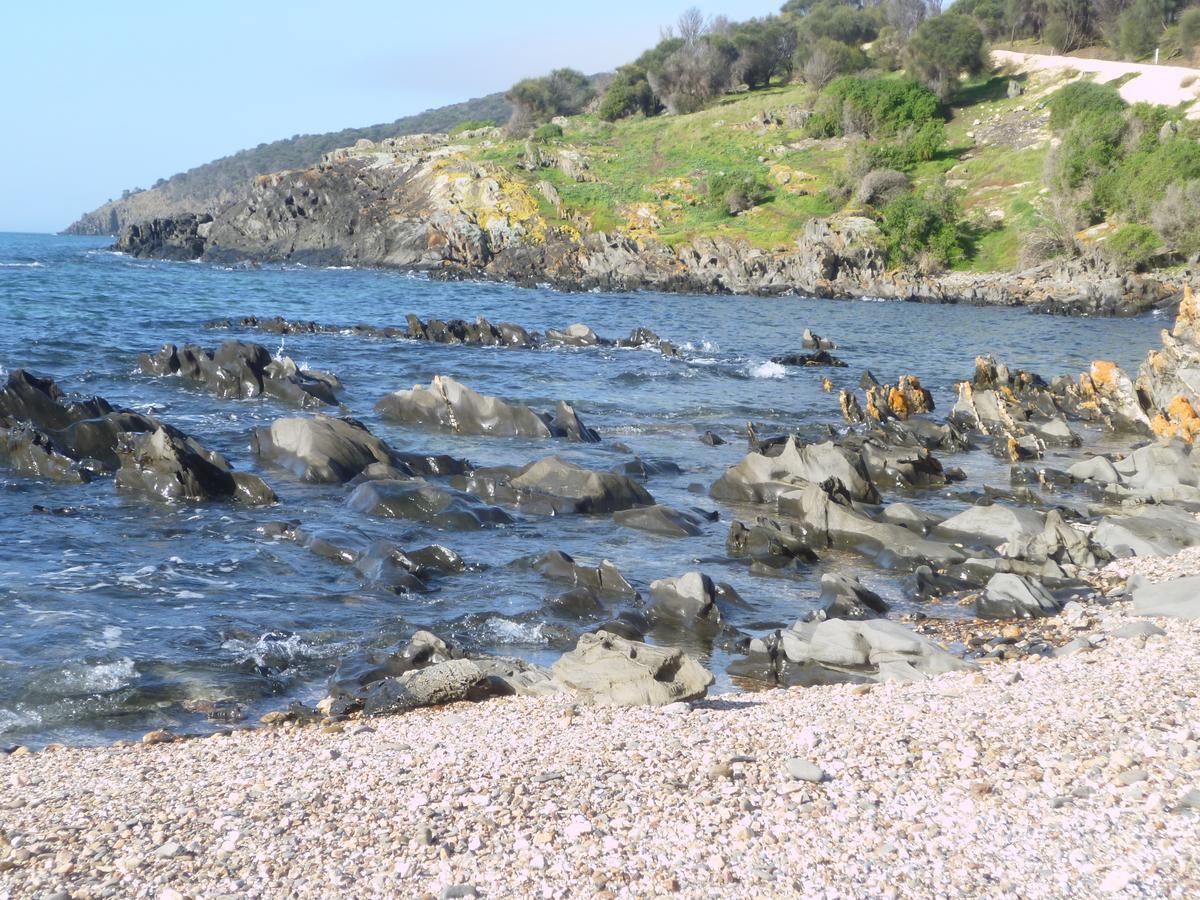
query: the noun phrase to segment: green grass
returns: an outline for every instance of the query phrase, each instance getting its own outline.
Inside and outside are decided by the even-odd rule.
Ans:
[[[571,147],[587,156],[592,181],[577,183],[553,167],[530,172],[518,167],[525,141],[502,141],[485,148],[478,140],[470,155],[502,165],[532,188],[540,181],[550,182],[558,192],[568,217],[560,222],[549,203],[541,203],[543,215],[554,224],[584,221],[595,231],[626,231],[632,210],[644,206],[657,216],[662,226],[646,233],[671,246],[686,243],[699,236],[727,236],[767,249],[789,248],[810,218],[830,216],[842,211],[829,200],[825,191],[845,167],[845,142],[807,140],[801,129],[751,127],[749,123],[765,111],[811,107],[812,93],[806,86],[790,85],[724,97],[707,109],[690,115],[639,118],[609,124],[587,115],[571,119],[561,140],[550,140],[544,148]],[[976,120],[1011,113],[1029,99],[1007,97],[1008,75],[980,77],[966,83],[946,128],[948,148],[934,159],[917,166],[912,175],[916,188],[950,176],[959,180],[964,208],[984,222],[995,209],[1004,212],[1001,222],[983,231],[971,256],[958,267],[978,271],[1011,269],[1017,262],[1021,233],[1033,225],[1045,145],[1023,151],[977,144],[967,136]],[[764,203],[741,215],[731,216],[704,194],[709,176],[722,172],[758,174],[770,180],[772,191]],[[795,191],[771,178],[772,165],[803,173]],[[678,178],[691,190],[657,197],[653,189]]]

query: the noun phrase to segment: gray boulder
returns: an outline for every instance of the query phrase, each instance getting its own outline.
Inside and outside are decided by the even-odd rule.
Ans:
[[[725,583],[717,584],[708,576],[695,570],[678,577],[655,580],[650,586],[651,603],[647,611],[648,618],[652,623],[711,636],[722,630],[724,622],[718,599],[727,602],[740,602],[741,598],[733,588]]]
[[[465,461],[443,456],[429,456],[396,451],[356,420],[348,417],[339,418],[318,414],[311,418],[288,418],[276,420],[270,426],[253,429],[251,447],[254,453],[265,460],[290,472],[302,481],[313,483],[345,483],[357,478],[393,479],[422,475],[447,475],[469,472],[470,466]]]
[[[466,659],[453,659],[410,671],[396,677],[388,677],[370,684],[363,696],[363,710],[366,715],[396,714],[420,708],[458,702],[483,700],[500,694],[498,687],[474,661]]]
[[[35,478],[44,478],[63,483],[84,483],[91,480],[91,471],[58,448],[51,437],[29,422],[18,422],[7,417],[0,417],[0,464],[17,475]]]
[[[861,620],[877,618],[887,613],[890,607],[885,600],[876,593],[863,586],[857,577],[827,573],[821,579],[820,615],[827,619]]]
[[[552,667],[555,681],[577,692],[581,700],[600,705],[637,706],[641,705],[660,706],[675,702],[702,699],[715,678],[698,663],[676,648],[660,647],[624,639],[608,632],[580,635],[575,651],[564,654]]]
[[[1200,576],[1190,576],[1162,583],[1137,585],[1132,591],[1133,611],[1139,615],[1168,617],[1191,620],[1200,620]]]
[[[983,619],[1002,619],[1035,618],[1055,615],[1062,611],[1062,604],[1055,598],[1038,582],[1030,578],[1011,573],[998,573],[988,581],[984,594],[976,601],[975,610],[976,616]]]
[[[482,476],[463,481],[461,485],[467,490],[484,498],[510,504],[534,514],[560,515],[573,513],[588,514],[608,514],[621,510],[654,505],[654,498],[637,481],[623,475],[586,469],[554,455],[531,463],[511,473],[502,472],[493,477]]]
[[[897,623],[884,619],[853,621],[841,619],[828,619],[814,622],[799,622],[779,633],[778,648],[775,652],[777,677],[783,683],[810,683],[848,681],[918,681],[941,673],[971,668],[970,664],[944,650],[928,639]]]
[[[831,442],[798,446],[794,437],[788,436],[779,455],[771,456],[758,452],[751,452],[739,463],[725,472],[712,486],[709,493],[714,499],[737,502],[773,502],[782,494],[802,488],[809,484],[821,484],[835,478],[851,499],[872,503],[879,501],[879,495],[871,480],[861,454],[839,447]]]

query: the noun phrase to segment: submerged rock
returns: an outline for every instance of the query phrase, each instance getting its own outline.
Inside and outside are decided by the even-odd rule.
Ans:
[[[433,484],[423,479],[387,479],[366,481],[357,486],[346,502],[349,508],[372,516],[405,519],[426,524],[433,528],[456,530],[473,530],[512,523],[512,517],[503,510],[480,503],[473,495]]]
[[[619,511],[613,514],[613,521],[620,525],[668,537],[682,537],[697,536],[701,534],[703,522],[710,521],[706,516],[678,510],[657,504],[653,506]]]
[[[603,560],[598,566],[589,566],[576,562],[574,558],[561,551],[554,550],[537,557],[518,560],[515,564],[533,569],[546,579],[581,586],[603,594],[637,598],[639,594],[611,561]]]
[[[478,471],[472,477],[455,481],[456,486],[489,501],[504,503],[534,514],[556,515],[572,513],[587,514],[608,514],[621,510],[654,505],[654,498],[639,484],[627,476],[583,468],[555,455],[531,463],[519,469]]]
[[[575,650],[565,654],[551,666],[555,681],[577,692],[582,700],[599,705],[636,706],[640,705],[657,706],[703,698],[714,678],[708,671],[678,649],[654,646],[626,639],[605,631],[580,636]]]
[[[553,415],[535,412],[527,407],[509,404],[494,397],[483,396],[448,376],[435,376],[427,388],[419,385],[390,394],[378,402],[376,409],[384,418],[402,423],[442,429],[468,435],[516,436],[538,438],[557,437],[575,441],[594,442],[599,440],[598,434],[584,425],[570,405],[560,401]]]

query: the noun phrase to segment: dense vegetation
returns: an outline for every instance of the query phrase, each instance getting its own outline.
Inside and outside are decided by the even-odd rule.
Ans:
[[[652,234],[670,242],[716,231],[736,234],[766,246],[785,239],[812,217],[854,213],[874,220],[888,261],[925,267],[1008,267],[1060,255],[1084,255],[1132,268],[1200,251],[1195,225],[1200,223],[1200,134],[1175,111],[1143,104],[1129,109],[1113,85],[1073,82],[1028,110],[1021,80],[989,75],[987,41],[1040,41],[1064,51],[1105,42],[1109,53],[1139,56],[1151,42],[1177,56],[1200,46],[1200,10],[1167,0],[958,0],[944,14],[932,0],[789,0],[777,15],[738,23],[690,9],[650,49],[599,83],[567,68],[520,82],[507,95],[515,110],[506,128],[511,145],[488,152],[497,161],[512,161],[526,135],[592,153],[594,182],[552,181],[563,204],[589,226]],[[1008,148],[978,146],[963,120],[988,114],[1039,131],[1043,107],[1056,143],[1035,135]],[[720,112],[755,107],[777,145],[744,139]],[[774,94],[784,113],[736,97]]]

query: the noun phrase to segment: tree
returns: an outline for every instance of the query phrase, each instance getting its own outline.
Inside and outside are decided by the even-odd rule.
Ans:
[[[764,19],[753,19],[732,29],[730,38],[737,55],[732,74],[734,80],[748,85],[752,88],[768,85],[773,77],[790,78],[793,66],[793,57],[797,42],[797,31],[775,16]]]
[[[814,44],[802,69],[804,81],[813,87],[822,88],[836,76],[861,70],[867,67],[868,61],[865,53],[860,49],[826,38],[821,38]]]
[[[506,99],[514,106],[510,127],[523,126],[544,122],[555,116],[579,114],[594,95],[594,90],[588,78],[576,69],[560,68],[543,77],[525,79],[514,85],[506,94]]]
[[[1153,51],[1162,35],[1164,22],[1164,3],[1160,0],[1139,0],[1127,8],[1116,19],[1116,46],[1126,57],[1135,58],[1145,56]]]
[[[1059,52],[1070,52],[1088,44],[1095,38],[1092,0],[1049,0],[1043,34],[1044,38]]]
[[[961,73],[977,74],[985,68],[987,61],[982,31],[972,18],[963,15],[947,14],[923,21],[913,33],[908,46],[908,68],[911,76],[921,81],[945,101],[957,91]]]
[[[701,108],[710,100],[728,88],[730,82],[732,65],[736,58],[736,52],[730,43],[705,39],[691,44],[685,43],[672,53],[656,68],[648,72],[649,82],[655,94],[671,114],[680,114],[693,112]]]
[[[882,6],[887,23],[894,28],[897,34],[902,40],[907,39],[928,16],[937,14],[940,10],[940,2],[934,0],[883,0]]]

